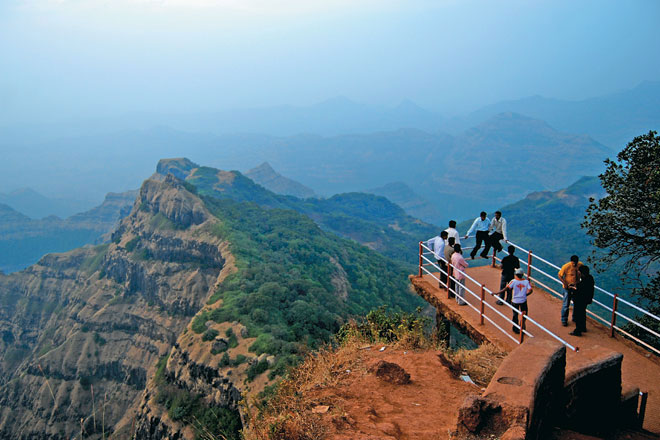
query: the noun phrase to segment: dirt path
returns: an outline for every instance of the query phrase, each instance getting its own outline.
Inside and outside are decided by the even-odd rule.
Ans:
[[[312,392],[310,398],[323,402],[329,402],[341,416],[326,415],[333,418],[332,429],[328,438],[334,440],[372,440],[376,439],[407,440],[432,440],[450,438],[450,434],[456,427],[458,409],[468,394],[477,394],[482,391],[476,386],[457,379],[440,363],[436,351],[431,350],[418,352],[394,350],[389,347],[383,352],[378,352],[378,347],[362,352],[362,361],[366,367],[382,360],[399,364],[410,376],[410,384],[400,385],[388,383],[365,371],[349,371],[339,385]]]
[[[596,346],[606,347],[623,354],[622,377],[624,390],[636,387],[649,393],[644,428],[655,433],[660,433],[660,360],[621,336],[614,338],[610,337],[608,328],[590,318],[587,323],[588,332],[579,337],[569,335],[575,326],[563,327],[560,318],[561,300],[537,286],[534,294],[528,298],[529,316],[543,326],[569,343],[581,349]],[[429,298],[450,311],[459,314],[462,319],[477,332],[500,347],[511,350],[518,344],[488,321],[481,326],[479,312],[481,300],[466,293],[466,297],[476,311],[469,306],[459,306],[454,299],[448,299],[446,290],[439,289],[438,284],[431,276],[425,275],[421,278],[411,278],[418,291],[421,286]],[[517,339],[517,335],[512,332],[511,311],[508,307],[495,305],[496,299],[487,294],[485,301],[507,317],[505,318],[486,307],[485,315],[489,317],[509,335]],[[494,291],[499,290],[500,270],[486,266],[468,269],[468,274]],[[530,321],[526,328],[534,337],[554,339]],[[567,367],[570,368],[572,362],[578,362],[582,353],[567,350]],[[480,295],[480,288],[468,280],[467,287]]]

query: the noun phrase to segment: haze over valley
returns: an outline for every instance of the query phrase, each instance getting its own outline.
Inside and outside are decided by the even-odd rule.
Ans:
[[[250,0],[7,0],[0,7],[0,439],[274,440],[352,438],[460,438],[464,429],[490,429],[488,438],[522,439],[543,424],[559,440],[572,440],[574,432],[608,440],[646,440],[660,434],[660,361],[660,321],[657,232],[660,111],[660,3],[651,0],[615,1],[360,0],[356,1]],[[590,266],[597,285],[618,295],[596,290],[586,337],[559,325],[561,303],[539,279],[539,267],[529,270],[535,295],[529,303],[495,301],[503,270],[495,260],[467,257],[466,276],[482,292],[461,307],[460,281],[448,292],[434,274],[444,255],[419,254],[454,219],[461,239],[482,210],[491,218],[499,208],[521,261],[550,264],[550,278],[573,254]],[[575,311],[589,286],[546,279]],[[588,429],[574,421],[594,411],[599,429]],[[491,387],[515,395],[514,407],[499,401]],[[603,423],[617,420],[622,430],[604,430]],[[635,165],[616,169],[613,160]]]

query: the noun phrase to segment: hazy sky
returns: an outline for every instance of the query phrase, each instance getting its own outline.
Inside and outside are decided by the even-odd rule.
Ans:
[[[0,126],[19,121],[41,121],[142,111],[175,113],[282,104],[306,105],[340,95],[369,104],[394,105],[405,98],[447,114],[469,110],[495,101],[538,94],[551,97],[577,99],[633,87],[643,80],[660,80],[660,34],[657,27],[660,11],[660,1],[604,1],[334,0],[0,0],[0,119]]]

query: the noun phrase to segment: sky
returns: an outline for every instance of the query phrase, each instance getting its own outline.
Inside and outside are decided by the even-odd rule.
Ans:
[[[340,95],[370,105],[393,106],[405,98],[447,115],[469,111],[493,102],[536,95],[565,99],[581,99],[631,88],[644,80],[660,80],[660,34],[657,30],[660,1],[600,1],[354,0],[1,0],[0,5],[0,119],[0,125],[52,121],[139,112],[190,113],[288,104],[306,106]]]

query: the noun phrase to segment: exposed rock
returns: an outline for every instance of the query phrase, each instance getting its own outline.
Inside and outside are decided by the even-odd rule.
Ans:
[[[145,181],[130,215],[122,220],[112,237],[114,241],[105,247],[79,249],[65,254],[50,254],[23,272],[0,277],[0,295],[8,306],[0,308],[0,353],[15,353],[0,360],[0,438],[70,438],[81,432],[79,420],[83,419],[87,438],[100,438],[100,422],[95,429],[90,415],[94,404],[98,412],[104,398],[109,402],[104,411],[106,433],[118,433],[132,425],[135,413],[137,438],[191,438],[191,434],[178,429],[160,408],[136,405],[156,398],[157,390],[150,388],[147,380],[155,374],[157,361],[169,352],[194,315],[204,306],[227,262],[226,245],[203,229],[217,220],[209,214],[200,199],[172,176],[161,181]],[[177,348],[172,351],[165,374],[168,381],[182,389],[208,396],[210,404],[234,407],[241,394],[214,368],[191,360]]]
[[[493,400],[488,398],[483,398],[476,395],[471,395],[466,397],[465,401],[459,410],[458,421],[471,433],[477,433],[480,429],[487,421],[491,414],[502,409],[501,408],[500,404]]]
[[[502,435],[501,440],[526,440],[526,431],[524,427],[519,425],[517,425],[510,428]]]
[[[212,344],[211,348],[213,352],[218,353],[225,351],[226,351],[229,345],[227,340],[223,338],[219,337],[216,337]]]
[[[410,383],[410,375],[401,367],[397,364],[381,360],[370,367],[369,372],[373,373],[380,379],[386,382],[399,385],[402,385]]]

